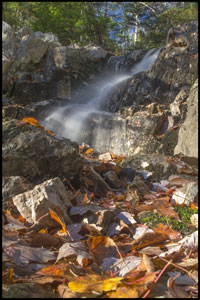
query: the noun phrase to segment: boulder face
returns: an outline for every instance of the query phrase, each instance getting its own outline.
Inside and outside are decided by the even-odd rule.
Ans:
[[[77,144],[67,139],[60,140],[50,135],[39,128],[28,124],[22,127],[17,120],[6,119],[3,123],[3,144],[2,148],[3,156],[3,168],[2,168],[4,176],[23,176],[31,182],[34,183],[40,183],[42,180],[49,179],[55,176],[65,177],[69,180],[73,179],[79,174],[82,167],[82,162],[79,153],[79,149]]]
[[[106,110],[115,112],[120,110],[121,108],[140,105],[147,105],[153,102],[163,104],[167,107],[174,101],[176,96],[181,90],[190,88],[194,83],[198,75],[198,34],[197,36],[198,27],[197,22],[193,21],[174,28],[169,34],[167,46],[162,48],[157,59],[148,71],[138,73],[134,75],[124,83],[117,87],[111,97],[108,97],[106,107],[105,105]]]
[[[97,73],[101,71],[110,54],[99,46],[91,45],[84,47],[79,47],[78,45],[62,46],[55,35],[51,33],[33,32],[30,28],[24,27],[15,33],[7,23],[3,22],[3,92],[14,99],[15,103],[26,104],[43,100],[54,99],[69,100],[75,88],[84,86],[83,81],[93,81]]]
[[[178,142],[174,150],[174,155],[179,155],[183,158],[182,159],[189,163],[193,165],[198,165],[198,81],[197,79],[192,87],[191,87],[188,99],[187,100],[187,105],[188,107],[185,121],[181,127],[179,131],[178,140]]]

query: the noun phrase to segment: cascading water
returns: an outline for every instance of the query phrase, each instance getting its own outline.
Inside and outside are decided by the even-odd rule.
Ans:
[[[59,108],[45,119],[42,123],[46,128],[54,131],[56,135],[71,139],[79,143],[85,142],[100,152],[111,151],[118,155],[126,155],[126,121],[122,119],[119,115],[116,115],[102,111],[101,108],[105,102],[107,97],[117,85],[130,78],[135,74],[149,69],[156,59],[161,49],[154,48],[147,51],[142,60],[132,69],[130,74],[125,74],[113,75],[110,79],[107,78],[103,80],[95,90],[96,95],[85,102],[88,102],[84,104],[77,103],[79,104],[66,105],[65,107]],[[119,63],[115,60],[118,68]]]

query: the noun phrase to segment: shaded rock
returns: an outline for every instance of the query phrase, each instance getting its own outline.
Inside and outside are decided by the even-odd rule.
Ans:
[[[66,192],[65,187],[61,180],[57,177],[46,181],[41,184],[37,185],[31,190],[13,197],[13,202],[21,214],[28,222],[32,223],[36,223],[38,219],[48,213],[50,207],[60,218],[62,216],[67,225],[72,223],[67,213],[67,211],[72,205],[70,201]],[[54,220],[48,215],[38,223],[43,227],[53,227],[58,226],[58,223]]]
[[[20,194],[26,191],[31,190],[33,186],[22,177],[20,176],[11,176],[9,177],[3,177],[2,180],[2,194],[3,208],[7,208],[6,205],[7,200],[8,200],[12,197],[18,194]]]
[[[185,121],[183,125],[180,129],[179,131],[178,142],[174,150],[174,155],[180,155],[184,161],[185,161],[190,164],[195,165],[197,166],[198,162],[198,80],[196,80],[196,81],[190,90],[190,92],[189,96],[187,100],[188,108]]]
[[[52,288],[50,285],[46,286],[36,283],[18,283],[12,284],[14,283],[10,284],[3,284],[2,287],[2,292],[3,298],[57,298],[59,297],[52,293]]]
[[[70,180],[74,179],[79,173],[82,167],[82,161],[80,157],[78,145],[67,139],[60,140],[50,135],[39,128],[28,124],[22,127],[18,126],[16,120],[6,120],[3,124],[3,145],[2,149],[3,155],[3,176],[21,176],[28,177],[30,182],[38,183],[43,180],[58,176],[63,176]]]
[[[120,178],[126,178],[127,180],[132,182],[136,174],[135,170],[134,170],[131,168],[123,168],[119,175]]]
[[[105,181],[108,183],[111,188],[119,188],[119,179],[117,175],[114,171],[109,171],[105,173],[103,177],[104,177]]]
[[[83,171],[83,173],[81,179],[81,180],[84,185],[89,191],[94,192],[96,196],[105,196],[108,191],[112,190],[112,189],[104,180],[100,175],[100,174],[95,171],[92,167],[88,167],[87,170]]]
[[[133,156],[123,160],[121,164],[123,168],[124,167],[130,167],[134,169],[138,174],[143,176],[144,178],[148,178],[152,181],[159,181],[162,177],[162,179],[166,179],[171,175],[177,174],[177,166],[168,162],[167,161],[167,156],[159,154],[137,154]]]

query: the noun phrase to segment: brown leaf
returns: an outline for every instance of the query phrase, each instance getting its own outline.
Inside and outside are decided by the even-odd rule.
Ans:
[[[181,234],[178,232],[169,227],[166,226],[162,224],[158,224],[157,227],[155,227],[153,228],[154,232],[158,232],[163,233],[163,232],[167,234],[170,239],[171,240],[176,241],[182,238]]]
[[[150,274],[154,272],[154,266],[151,259],[148,255],[144,254],[143,255],[143,261],[147,270],[147,273]]]
[[[150,232],[146,232],[148,233],[145,233],[133,242],[131,250],[137,249],[141,249],[146,247],[148,246],[161,244],[167,240],[168,239],[168,235],[164,233]]]
[[[59,285],[57,289],[58,289],[58,293],[61,298],[79,298],[79,297],[76,292],[74,292],[67,287],[68,286],[63,285]]]
[[[53,247],[60,243],[61,242],[59,238],[54,236],[47,233],[37,233],[33,238],[31,242],[31,246],[36,247]]]
[[[173,208],[169,207],[170,208],[164,207],[160,207],[156,209],[157,213],[161,214],[161,215],[173,218],[177,220],[179,220],[179,215],[175,212]]]
[[[109,256],[116,257],[121,257],[121,255],[114,241],[110,238],[106,236],[96,236],[92,238],[93,239],[89,242],[90,252],[93,254],[94,258],[99,265],[100,265],[105,257],[111,257]]]

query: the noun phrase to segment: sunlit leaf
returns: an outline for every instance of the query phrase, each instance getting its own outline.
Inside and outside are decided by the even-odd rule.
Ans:
[[[58,222],[62,227],[63,232],[66,234],[67,234],[66,226],[64,222],[64,220],[60,220],[63,218],[59,217],[58,216],[53,210],[49,208],[50,217]]]
[[[84,277],[78,278],[74,281],[72,281],[68,283],[68,287],[73,291],[80,293],[85,292],[89,292],[95,291],[93,292],[98,292],[103,293],[101,292],[106,291],[115,290],[121,281],[122,281],[123,277],[118,277],[105,279],[103,279],[107,277],[96,275],[89,275],[88,273],[88,275]]]

